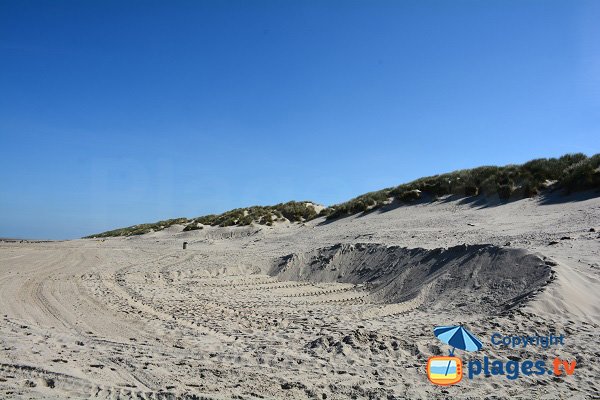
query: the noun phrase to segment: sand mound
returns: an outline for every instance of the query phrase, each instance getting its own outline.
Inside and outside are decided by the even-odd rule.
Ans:
[[[552,268],[539,257],[524,250],[498,247],[491,245],[465,245],[442,249],[407,248],[374,244],[341,244],[330,247],[322,248],[303,254],[291,254],[278,260],[270,271],[271,275],[283,280],[350,283],[363,286],[369,292],[372,300],[387,303],[416,302],[420,308],[449,310],[458,308],[463,312],[501,312],[515,307],[542,289],[553,277]]]

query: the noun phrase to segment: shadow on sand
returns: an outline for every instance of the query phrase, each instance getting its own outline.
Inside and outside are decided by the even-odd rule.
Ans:
[[[460,205],[467,205],[473,208],[481,209],[501,206],[518,201],[523,200],[523,198],[513,198],[506,200],[502,200],[496,195],[490,197],[480,196],[473,196],[467,197],[456,195],[450,195],[437,199],[429,195],[425,195],[418,200],[408,203],[395,200],[388,204],[380,207],[355,214],[344,215],[337,218],[320,222],[317,226],[322,226],[342,220],[349,217],[361,218],[375,213],[382,214],[396,209],[402,207],[409,207],[421,204],[433,204],[438,203],[443,204],[455,202]],[[543,193],[538,196],[533,198],[537,200],[539,205],[548,205],[577,202],[591,199],[600,196],[600,190],[590,190],[576,193],[566,194],[559,190],[554,190]]]

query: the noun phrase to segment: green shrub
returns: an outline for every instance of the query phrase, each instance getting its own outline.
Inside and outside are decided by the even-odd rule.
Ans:
[[[291,201],[286,203],[282,203],[274,206],[274,212],[281,217],[287,218],[290,222],[296,222],[305,221],[313,219],[318,215],[314,207],[306,205],[309,202],[299,202]]]
[[[403,201],[404,202],[412,202],[418,200],[421,196],[421,191],[417,189],[413,189],[415,190],[409,190],[404,192],[398,196],[399,200]]]
[[[560,179],[561,185],[567,193],[569,193],[581,190],[596,189],[600,189],[600,154],[597,154],[592,157],[585,159],[583,159],[565,169]]]
[[[200,230],[204,227],[195,222],[192,223],[187,225],[186,225],[183,230],[184,232],[187,231]]]
[[[497,190],[497,186],[496,179],[495,175],[491,175],[481,182],[479,189],[480,187],[479,193],[484,195],[487,196],[491,196],[495,194]]]
[[[475,185],[471,184],[467,184],[464,188],[464,195],[468,197],[477,196],[479,193],[479,187]]]
[[[514,190],[514,186],[513,185],[509,183],[510,184],[499,184],[497,187],[497,192],[500,199],[504,200],[508,200],[512,194]]]

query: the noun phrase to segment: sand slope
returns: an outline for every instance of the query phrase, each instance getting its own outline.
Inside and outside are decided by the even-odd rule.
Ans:
[[[0,243],[0,397],[7,398],[442,398],[518,397],[527,398],[592,398],[599,393],[600,235],[589,228],[600,229],[600,198],[575,199],[559,203],[528,199],[500,206],[480,207],[453,199],[342,219],[330,224],[318,219],[304,225],[279,225],[274,227],[214,228],[182,233],[176,228],[135,238],[44,243]],[[424,372],[427,358],[450,350],[433,336],[433,326],[464,323],[486,345],[477,357],[551,359],[557,356],[578,361],[575,374],[568,377],[522,377],[514,382],[501,377],[478,377],[447,388],[430,385]],[[489,347],[489,335],[493,332],[533,334],[565,333],[566,345],[549,349],[529,348],[515,350]],[[187,251],[180,248],[184,240],[191,242]]]

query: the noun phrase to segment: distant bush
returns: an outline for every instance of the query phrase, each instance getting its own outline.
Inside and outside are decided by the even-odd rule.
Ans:
[[[581,190],[594,189],[600,189],[600,154],[597,154],[589,158],[582,159],[566,168],[563,172],[560,179],[562,185],[568,193],[569,193]]]
[[[184,232],[187,231],[199,230],[203,229],[203,226],[199,225],[195,222],[194,222],[185,226],[183,230]]]
[[[216,219],[217,217],[217,215],[212,214],[204,216],[195,218],[194,221],[201,224],[206,225],[213,225],[213,223]]]
[[[321,212],[320,216],[327,216],[328,219],[334,219],[343,216],[376,209],[388,203],[391,198],[390,189],[383,189],[383,190],[367,193],[349,201],[338,205],[333,206]]]
[[[497,186],[497,192],[500,199],[504,200],[508,200],[512,194],[514,190],[514,187],[510,184],[502,184]]]
[[[468,197],[475,196],[477,196],[479,193],[479,187],[475,185],[469,184],[467,186],[466,184],[464,191],[464,195]]]
[[[418,200],[421,196],[421,191],[417,189],[413,189],[415,190],[410,190],[402,192],[399,196],[399,200],[406,202],[412,202]]]
[[[282,203],[274,206],[275,211],[280,217],[282,216],[292,222],[296,222],[305,221],[313,219],[318,215],[314,207],[307,202],[301,202],[291,201],[286,203]]]

